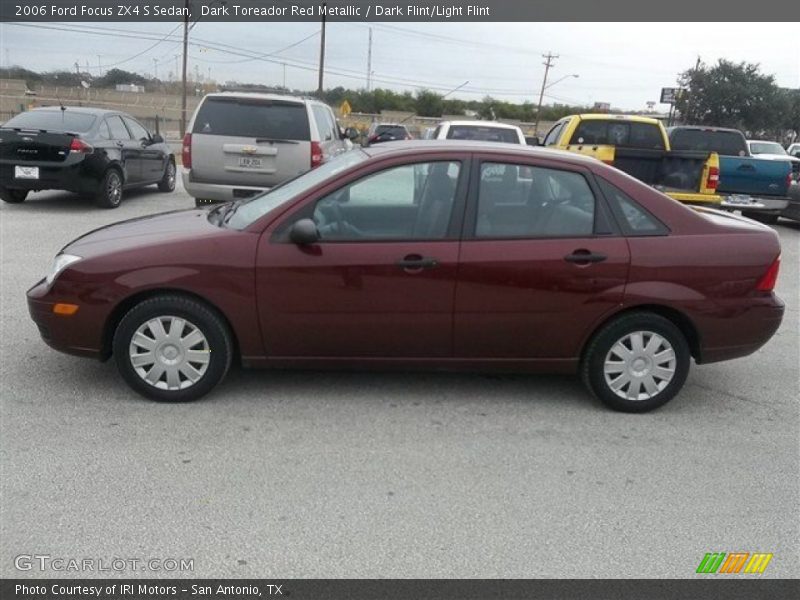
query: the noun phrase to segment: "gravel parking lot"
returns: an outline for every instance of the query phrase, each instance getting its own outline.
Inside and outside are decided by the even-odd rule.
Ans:
[[[766,577],[792,577],[800,573],[800,428],[799,389],[800,224],[783,221],[776,227],[784,246],[778,292],[789,308],[781,330],[763,350],[746,359],[694,368],[682,394],[662,409],[645,415],[616,414],[589,398],[578,380],[566,377],[429,374],[235,371],[214,394],[193,405],[159,405],[131,393],[112,365],[57,354],[43,343],[27,313],[25,291],[46,272],[55,253],[68,241],[86,231],[121,219],[194,205],[182,190],[167,196],[152,188],[128,194],[120,209],[108,211],[65,193],[37,193],[22,205],[0,205],[2,286],[1,437],[0,577],[60,577],[75,573],[15,570],[13,557],[26,553],[68,558],[194,558],[194,572],[123,572],[127,576],[278,577],[691,577],[706,551],[774,552]]]

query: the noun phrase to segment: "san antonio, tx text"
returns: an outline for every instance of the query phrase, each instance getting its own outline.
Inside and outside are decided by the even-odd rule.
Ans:
[[[276,596],[283,595],[282,585],[272,584],[266,584],[262,586],[248,585],[228,585],[218,584],[214,586],[191,585],[183,588],[174,585],[148,584],[131,584],[91,585],[70,585],[66,584],[36,585],[15,584],[15,592],[17,596],[44,596],[49,592],[52,596],[88,597],[142,595],[175,596],[180,592],[196,596],[227,595],[239,598],[252,597]]]

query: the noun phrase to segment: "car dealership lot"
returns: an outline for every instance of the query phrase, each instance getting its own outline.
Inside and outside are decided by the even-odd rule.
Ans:
[[[683,393],[659,411],[643,415],[614,414],[589,398],[577,378],[503,375],[235,371],[213,394],[196,404],[158,405],[132,394],[112,366],[62,355],[46,347],[27,314],[24,291],[44,275],[60,246],[84,232],[114,221],[194,205],[182,190],[168,196],[149,189],[127,193],[119,210],[104,211],[64,193],[37,193],[21,205],[0,205],[2,289],[2,346],[0,576],[59,576],[67,573],[15,570],[13,558],[20,554],[47,554],[55,557],[194,558],[195,577],[691,577],[705,552],[771,552],[775,555],[764,576],[792,576],[800,570],[800,527],[796,521],[799,473],[798,351],[800,224],[783,221],[777,227],[784,248],[778,293],[788,304],[783,328],[765,348],[747,359],[693,368]]]

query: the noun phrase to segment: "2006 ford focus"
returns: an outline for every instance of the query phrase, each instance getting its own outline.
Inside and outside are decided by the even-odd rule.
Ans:
[[[475,369],[579,373],[592,393],[614,409],[641,412],[663,405],[683,387],[692,358],[698,365],[745,356],[764,345],[779,327],[785,307],[773,292],[781,251],[776,233],[765,226],[737,216],[684,206],[610,167],[579,155],[523,147],[459,142],[406,142],[353,151],[258,197],[203,210],[186,210],[136,219],[96,230],[68,244],[57,257],[51,273],[28,292],[29,310],[45,341],[58,350],[103,359],[112,356],[130,387],[154,400],[185,401],[202,397],[223,379],[233,360],[252,367],[387,367]]]

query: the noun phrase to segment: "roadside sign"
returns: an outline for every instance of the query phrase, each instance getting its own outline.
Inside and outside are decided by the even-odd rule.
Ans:
[[[674,104],[680,96],[681,90],[680,88],[662,88],[661,91],[660,102],[663,104]]]
[[[344,118],[345,117],[346,117],[350,114],[352,110],[350,105],[348,101],[344,100],[340,106],[339,108],[340,116]]]

